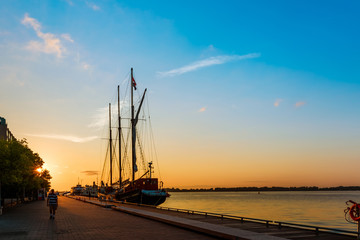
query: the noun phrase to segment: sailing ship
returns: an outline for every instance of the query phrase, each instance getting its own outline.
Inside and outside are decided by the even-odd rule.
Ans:
[[[164,202],[169,195],[162,187],[162,182],[159,182],[159,179],[152,176],[153,168],[151,160],[146,167],[146,171],[139,177],[135,179],[135,173],[138,172],[136,151],[137,153],[137,146],[136,148],[138,134],[137,133],[137,125],[139,121],[139,115],[142,108],[147,89],[145,89],[138,107],[135,112],[134,99],[134,90],[138,90],[133,75],[133,68],[131,68],[130,89],[130,127],[129,127],[131,138],[131,175],[129,179],[123,180],[122,173],[124,169],[122,162],[122,128],[121,123],[122,119],[120,113],[120,88],[118,85],[118,140],[119,142],[118,147],[119,179],[113,184],[113,160],[112,156],[113,151],[111,119],[111,104],[109,104],[109,128],[110,168],[110,185],[105,194],[107,194],[119,201],[151,205],[158,205]],[[118,186],[117,188],[113,186]]]

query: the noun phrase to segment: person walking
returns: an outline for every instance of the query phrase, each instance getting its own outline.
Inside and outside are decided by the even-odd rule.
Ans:
[[[51,189],[51,190],[48,196],[47,201],[47,206],[49,206],[50,212],[50,219],[54,219],[55,217],[55,212],[58,206],[58,198],[56,194],[54,193],[54,189]]]

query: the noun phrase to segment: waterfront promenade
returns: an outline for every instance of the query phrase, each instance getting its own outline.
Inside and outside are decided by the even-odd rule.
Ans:
[[[64,239],[68,240],[73,239],[176,239],[213,239],[211,237],[158,222],[115,211],[110,208],[104,208],[74,200],[66,197],[59,197],[59,206],[55,220],[50,220],[48,209],[45,201],[37,201],[26,204],[7,210],[5,214],[0,217],[0,239]]]
[[[0,217],[0,239],[117,239],[209,239],[220,238],[244,240],[283,240],[287,239],[302,240],[355,240],[356,236],[347,236],[319,231],[308,230],[284,226],[272,223],[263,223],[202,214],[196,214],[192,212],[170,211],[153,207],[139,206],[135,204],[125,204],[118,202],[101,202],[96,199],[89,199],[85,197],[59,197],[59,206],[55,220],[50,220],[46,201],[39,201],[26,204],[7,210],[5,214]]]

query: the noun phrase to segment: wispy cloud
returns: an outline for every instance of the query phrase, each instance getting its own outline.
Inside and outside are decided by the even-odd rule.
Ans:
[[[95,11],[99,11],[100,9],[100,7],[91,2],[86,2],[87,6]]]
[[[206,111],[206,107],[203,107],[199,109],[198,112],[205,112]]]
[[[109,108],[107,105],[106,107],[100,108],[98,108],[94,114],[93,114],[91,123],[87,126],[90,128],[100,129],[107,125],[109,121]],[[111,117],[112,115],[112,119],[116,119],[117,117],[117,108],[118,110],[117,104],[111,106],[112,110]],[[124,108],[128,108],[129,106],[127,105],[129,105],[127,101],[120,101],[120,109],[122,112]]]
[[[277,107],[278,107],[283,100],[282,99],[278,99],[274,102],[274,106]]]
[[[197,70],[201,68],[208,67],[214,65],[218,65],[233,61],[255,58],[259,57],[261,55],[258,53],[250,53],[252,54],[240,55],[225,55],[213,57],[191,63],[188,65],[178,68],[164,72],[158,72],[159,75],[163,77],[170,76],[170,77],[184,74],[185,73]]]
[[[73,43],[75,41],[71,38],[70,34],[61,34],[61,37],[66,40]]]
[[[90,170],[86,171],[82,171],[80,172],[86,175],[93,176],[91,175],[96,175],[100,172],[99,171],[95,171]]]
[[[81,59],[79,51],[78,53],[77,51],[74,57],[74,61],[78,64],[81,69],[85,70],[90,71],[94,69],[93,66],[86,62]]]
[[[22,24],[29,26],[33,28],[37,35],[42,41],[30,41],[26,47],[28,50],[47,53],[48,54],[54,54],[58,57],[60,58],[66,50],[61,41],[60,38],[56,37],[54,34],[50,33],[43,33],[41,30],[41,25],[36,19],[29,17],[29,13],[26,13],[22,21]],[[73,42],[69,34],[62,34],[62,37],[68,41]]]
[[[296,108],[303,106],[307,103],[303,101],[298,101],[300,102],[296,102],[295,105]]]
[[[93,114],[91,123],[87,126],[90,128],[94,128],[98,129],[103,127],[107,124],[109,120],[108,119],[108,113],[109,109],[108,107],[104,107],[102,108],[98,108],[94,114]]]
[[[24,135],[30,136],[43,138],[52,139],[69,141],[77,143],[81,143],[88,142],[94,140],[98,138],[97,136],[83,137],[84,138],[73,136],[65,135],[47,134],[26,134]]]

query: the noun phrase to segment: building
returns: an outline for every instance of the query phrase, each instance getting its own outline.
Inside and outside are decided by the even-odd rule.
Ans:
[[[8,128],[6,122],[5,118],[1,117],[0,118],[0,140],[4,140],[9,141],[16,140],[16,139]]]

